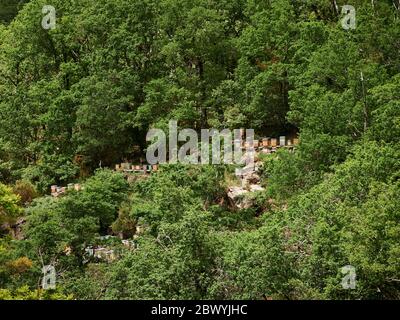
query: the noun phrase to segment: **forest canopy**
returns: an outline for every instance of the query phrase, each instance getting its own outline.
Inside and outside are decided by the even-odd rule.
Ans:
[[[400,94],[400,2],[396,0],[365,1],[360,0],[53,0],[0,1],[0,299],[400,299]],[[197,131],[206,128],[253,128],[258,138],[296,135],[300,142],[293,152],[284,148],[260,158],[259,189],[246,200],[251,205],[239,208],[229,201],[227,190],[236,183],[232,165],[162,165],[157,172],[129,179],[114,167],[128,159],[138,162],[146,150],[146,134],[150,128],[166,128],[169,120],[177,120],[180,128],[191,128]],[[54,265],[57,275],[57,286],[47,291],[39,285],[44,265]],[[355,268],[357,284],[353,289],[344,289],[342,268],[349,265]],[[43,6],[52,4],[56,11],[55,28],[43,29]],[[343,28],[343,5],[352,5],[356,11],[355,28]],[[62,197],[51,197],[51,186],[66,186],[74,184]],[[94,254],[93,248],[102,248],[106,257]]]

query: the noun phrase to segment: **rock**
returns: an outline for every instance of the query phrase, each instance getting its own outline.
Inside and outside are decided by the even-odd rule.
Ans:
[[[261,153],[266,154],[271,154],[272,152],[270,149],[266,148],[265,148],[261,150]]]
[[[246,193],[248,193],[248,191],[240,187],[230,187],[228,190],[228,194],[227,194],[230,199],[232,199],[232,200],[242,196]]]
[[[134,249],[136,246],[134,241],[130,240],[122,240],[122,244],[126,247],[130,249]]]
[[[246,194],[265,190],[260,185],[261,178],[258,173],[261,167],[262,167],[262,163],[255,158],[255,162],[247,164],[245,167],[235,169],[235,174],[241,182],[241,187],[230,187],[227,194],[229,199],[233,202],[235,206],[241,209],[244,208],[248,208],[253,205],[253,201],[250,197],[246,196]]]
[[[110,262],[114,261],[116,258],[116,254],[115,256],[114,250],[106,248],[107,247],[99,247],[94,250],[94,255],[92,255],[96,258]]]
[[[26,221],[26,219],[24,218],[18,218],[15,223],[11,225],[7,224],[7,228],[9,228],[14,239],[20,240],[24,239],[23,230],[23,226],[25,225]]]
[[[257,184],[254,184],[249,186],[250,190],[250,192],[254,192],[266,190],[264,188]]]
[[[108,240],[113,238],[117,238],[114,236],[110,235],[106,235],[104,236],[100,236],[99,239],[102,240]]]
[[[252,203],[251,202],[245,195],[249,193],[249,191],[241,187],[230,187],[227,194],[229,199],[230,199],[235,206],[240,209],[247,208],[251,207]]]
[[[254,173],[251,174],[244,177],[244,178],[248,183],[249,184],[258,184],[260,181],[260,176],[258,174]]]

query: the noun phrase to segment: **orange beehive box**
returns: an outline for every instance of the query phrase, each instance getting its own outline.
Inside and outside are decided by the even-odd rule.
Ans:
[[[272,138],[271,141],[271,145],[272,147],[276,147],[277,145],[277,139],[276,138]]]

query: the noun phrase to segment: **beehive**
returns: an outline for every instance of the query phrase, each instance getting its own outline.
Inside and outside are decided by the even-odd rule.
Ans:
[[[130,166],[130,163],[126,163],[128,162],[122,164],[123,171],[124,170],[129,170]]]
[[[284,136],[280,136],[279,139],[279,145],[281,146],[285,146],[286,144],[286,137]]]

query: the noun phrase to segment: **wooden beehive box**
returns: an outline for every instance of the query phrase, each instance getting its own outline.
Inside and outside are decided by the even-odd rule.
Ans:
[[[122,166],[123,170],[129,170],[131,166],[131,164],[127,162],[123,163]]]

